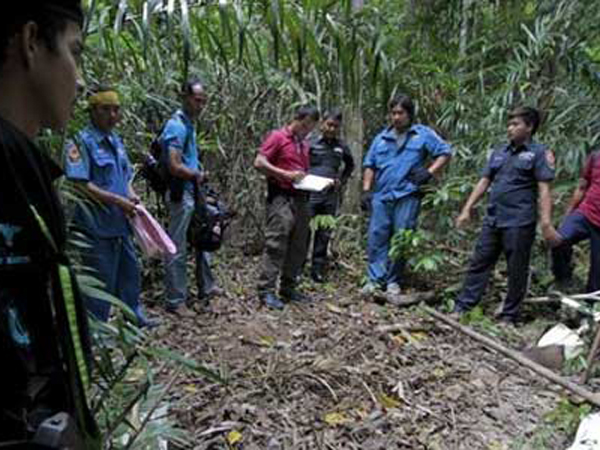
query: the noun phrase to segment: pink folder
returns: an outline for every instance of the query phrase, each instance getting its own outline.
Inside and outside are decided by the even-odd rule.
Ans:
[[[136,207],[136,215],[129,220],[131,224],[137,241],[143,252],[148,258],[159,258],[170,255],[174,255],[177,250],[175,245],[168,235],[160,225],[141,204]]]

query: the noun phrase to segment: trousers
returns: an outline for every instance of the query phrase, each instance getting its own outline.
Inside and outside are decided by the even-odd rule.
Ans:
[[[189,300],[188,295],[187,266],[187,233],[194,211],[194,202],[193,195],[186,191],[181,201],[167,201],[167,207],[169,219],[168,233],[178,249],[176,254],[165,259],[165,267],[166,304],[167,308],[176,308],[181,304]],[[196,281],[198,288],[198,296],[201,298],[207,295],[215,286],[215,280],[211,270],[209,253],[194,250]]]
[[[310,217],[307,198],[301,195],[291,195],[277,194],[267,200],[266,216],[265,248],[262,263],[262,268],[258,281],[258,289],[259,293],[275,292],[278,278],[280,277],[280,289],[292,289],[296,284],[304,261],[309,233],[309,225]]]
[[[141,288],[141,282],[140,269],[131,236],[127,235],[122,237],[106,238],[97,238],[88,236],[91,246],[82,251],[82,261],[84,265],[92,270],[92,274],[105,284],[104,289],[110,294],[123,301],[128,307],[132,309],[138,319],[144,319],[139,299]],[[106,322],[110,316],[111,304],[107,301],[89,294],[83,294],[84,300],[89,311],[98,319]]]
[[[469,269],[463,285],[462,291],[457,300],[457,309],[461,311],[467,311],[479,303],[486,289],[490,275],[502,252],[506,256],[508,275],[508,291],[500,317],[512,320],[516,319],[520,305],[527,292],[529,275],[529,267],[531,250],[535,235],[535,224],[519,227],[500,228],[484,223],[470,263]]]
[[[328,248],[331,237],[331,229],[322,227],[314,230],[314,234],[311,270],[314,273],[322,273],[327,264],[327,258]],[[338,207],[338,192],[329,192],[318,196],[311,194],[309,205],[311,218],[321,215],[325,215],[336,216]]]
[[[567,216],[563,221],[557,231],[563,239],[562,244],[552,250],[552,270],[556,280],[561,283],[567,283],[571,281],[572,277],[573,267],[572,263],[573,245],[587,239],[590,239],[590,264],[586,289],[587,292],[595,292],[600,290],[600,228],[591,223],[582,213],[575,211]]]
[[[393,235],[399,230],[416,229],[421,201],[417,195],[409,195],[396,200],[382,201],[374,196],[372,200],[372,211],[369,224],[367,245],[368,259],[368,277],[370,282],[384,285],[393,283],[401,284],[405,261],[402,257],[392,261],[389,256],[390,244]]]

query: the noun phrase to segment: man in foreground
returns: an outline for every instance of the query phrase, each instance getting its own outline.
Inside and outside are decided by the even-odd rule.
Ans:
[[[82,50],[81,26],[83,17],[79,0],[50,0],[44,1],[22,0],[14,3],[0,17],[0,346],[2,350],[3,372],[0,387],[0,447],[5,448],[34,448],[32,441],[39,427],[48,419],[61,412],[67,413],[78,430],[82,442],[73,448],[97,449],[101,448],[97,427],[87,405],[86,390],[89,384],[89,363],[90,351],[86,313],[65,253],[66,230],[63,212],[52,182],[61,175],[60,168],[32,142],[43,126],[59,130],[64,128],[70,116],[77,89],[77,66]]]
[[[283,309],[285,304],[281,301],[304,302],[309,300],[295,288],[305,258],[309,229],[310,214],[308,207],[308,194],[294,188],[294,183],[303,179],[309,169],[309,145],[305,139],[315,126],[320,117],[317,109],[311,106],[302,106],[297,109],[291,122],[283,128],[272,131],[263,142],[254,162],[254,167],[267,176],[267,191],[265,248],[260,276],[258,282],[258,291],[260,299],[270,308]],[[277,281],[280,276],[279,297],[276,295]]]

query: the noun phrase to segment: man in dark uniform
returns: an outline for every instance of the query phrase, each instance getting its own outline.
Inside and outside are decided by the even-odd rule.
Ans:
[[[567,210],[567,213],[558,230],[560,241],[552,252],[552,269],[558,288],[564,291],[570,289],[573,283],[572,276],[573,269],[572,264],[572,246],[584,240],[590,240],[590,264],[586,292],[593,292],[600,291],[600,151],[595,151],[588,157],[577,187],[574,192]]]
[[[308,194],[294,189],[294,183],[303,179],[309,169],[309,146],[305,139],[315,126],[319,118],[319,112],[313,106],[303,106],[298,108],[292,121],[286,126],[270,133],[264,141],[254,162],[254,167],[267,176],[268,186],[265,240],[265,249],[262,270],[258,282],[259,297],[270,308],[283,309],[284,303],[275,295],[277,280],[281,274],[279,293],[284,300],[299,302],[308,301],[306,297],[296,290],[296,283],[305,258],[309,229]]]
[[[555,243],[558,237],[551,223],[551,201],[550,183],[554,177],[554,155],[546,146],[531,140],[540,123],[539,113],[535,108],[521,107],[509,112],[507,131],[509,142],[497,146],[493,151],[479,181],[464,206],[456,222],[458,229],[470,220],[472,208],[491,186],[487,212],[462,290],[456,302],[455,313],[460,314],[473,308],[481,299],[492,271],[501,253],[506,254],[508,274],[508,292],[499,317],[501,321],[514,324],[517,318],[521,302],[526,295],[528,280],[530,253],[534,239],[537,219],[536,206],[539,197],[539,211],[544,239]]]
[[[344,185],[351,175],[354,168],[354,162],[349,147],[340,140],[340,128],[342,120],[342,113],[336,109],[326,113],[322,118],[320,129],[321,133],[310,142],[310,163],[309,174],[321,176],[336,180],[332,188],[322,192],[315,192],[310,194],[309,202],[311,218],[327,215],[336,216],[341,200],[340,196]],[[315,282],[324,282],[324,273],[327,263],[327,253],[331,232],[330,228],[322,226],[316,228],[314,237],[312,257],[311,276]],[[342,163],[344,167],[340,174]]]
[[[42,127],[62,129],[68,121],[76,94],[77,64],[82,49],[81,26],[83,18],[79,0],[50,0],[44,1],[22,0],[12,4],[0,17],[0,345],[2,351],[3,366],[0,387],[0,448],[47,448],[31,442],[37,429],[58,413],[66,412],[74,421],[85,442],[72,448],[99,449],[98,431],[87,405],[86,390],[89,384],[89,344],[86,315],[65,255],[65,225],[63,212],[52,183],[61,173],[59,167],[32,142]]]

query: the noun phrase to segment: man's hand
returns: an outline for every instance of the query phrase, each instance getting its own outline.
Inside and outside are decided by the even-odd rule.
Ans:
[[[370,211],[371,207],[372,199],[372,192],[370,191],[363,191],[361,197],[361,211],[366,212]]]
[[[197,171],[195,174],[194,178],[196,183],[199,187],[208,180],[208,172],[204,171]]]
[[[463,210],[457,218],[455,222],[455,226],[459,229],[462,228],[470,222],[471,218],[471,214],[470,210],[466,209],[468,210]]]
[[[416,166],[411,169],[408,175],[408,180],[419,187],[425,185],[433,179],[433,175],[429,170],[424,167],[420,166]]]
[[[126,216],[131,217],[135,216],[137,212],[136,209],[136,204],[132,201],[128,199],[123,197],[119,197],[119,199],[117,202],[117,206],[119,206],[124,212]]]
[[[551,223],[547,224],[541,224],[542,235],[546,242],[552,247],[556,247],[561,244],[563,240],[560,234],[559,234]]]
[[[286,175],[288,179],[290,182],[295,183],[301,181],[306,175],[306,173],[302,171],[288,171]]]
[[[139,205],[141,203],[141,199],[140,198],[137,194],[132,192],[129,196],[129,200],[135,204],[135,205]]]

